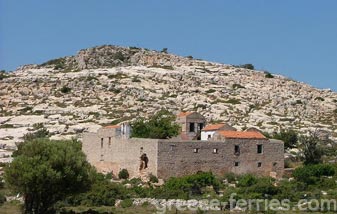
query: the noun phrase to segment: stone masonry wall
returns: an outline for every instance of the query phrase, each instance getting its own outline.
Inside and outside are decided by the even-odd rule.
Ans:
[[[186,141],[182,142],[172,141],[160,141],[158,145],[158,177],[163,178],[168,178],[172,176],[181,176],[191,174],[200,171],[211,171],[217,174],[222,175],[228,172],[232,172],[238,174],[249,173],[268,176],[271,175],[271,172],[276,172],[276,177],[282,177],[284,165],[283,148],[283,142],[281,141],[234,139],[236,140],[226,140],[225,142],[211,141]],[[234,148],[236,144],[240,147],[240,155],[234,155]],[[260,154],[257,153],[257,145],[259,144],[263,145],[263,152]],[[235,166],[235,162],[238,162],[238,166]]]
[[[87,160],[93,165],[99,165],[100,163],[104,163],[111,166],[115,175],[118,175],[118,172],[122,169],[127,169],[131,177],[135,176],[139,176],[140,156],[145,152],[149,160],[148,165],[146,172],[151,173],[157,176],[157,150],[158,140],[152,139],[140,139],[134,138],[128,139],[116,137],[110,139],[110,145],[108,136],[100,136],[95,133],[85,133],[83,137],[82,149],[87,156]],[[103,146],[100,145],[103,138]]]

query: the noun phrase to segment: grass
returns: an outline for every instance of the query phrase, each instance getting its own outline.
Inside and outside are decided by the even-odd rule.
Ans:
[[[8,202],[4,203],[1,207],[0,205],[0,214],[20,214],[22,213],[21,209],[21,205],[16,201],[11,201],[13,202]]]

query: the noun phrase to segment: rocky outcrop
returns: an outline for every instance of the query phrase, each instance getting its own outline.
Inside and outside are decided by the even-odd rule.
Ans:
[[[210,121],[220,121],[227,122],[237,128],[255,127],[261,130],[271,132],[283,129],[294,129],[300,132],[319,129],[329,133],[331,139],[337,140],[337,93],[330,90],[320,90],[303,83],[297,82],[275,74],[272,79],[263,72],[240,68],[234,66],[208,62],[139,48],[127,48],[112,46],[100,46],[79,51],[76,56],[65,57],[47,62],[41,65],[34,65],[24,66],[0,81],[0,144],[12,145],[21,139],[22,135],[29,132],[34,123],[43,123],[52,134],[54,139],[69,138],[90,130],[94,130],[105,124],[128,120],[141,116],[147,116],[164,107],[176,113],[183,110],[191,110],[198,111]]]

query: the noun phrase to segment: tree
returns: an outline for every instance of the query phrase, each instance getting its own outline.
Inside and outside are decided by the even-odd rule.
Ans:
[[[285,149],[291,148],[295,148],[298,142],[298,136],[296,132],[292,130],[283,130],[279,133],[277,133],[273,135],[273,138],[278,139],[284,141],[284,145]]]
[[[171,113],[168,110],[162,109],[154,115],[147,120],[143,118],[137,119],[135,122],[131,123],[132,131],[132,137],[144,138],[161,139],[167,139],[178,135],[180,126],[175,122],[176,116]]]
[[[89,176],[92,171],[92,169],[86,160],[85,156],[81,150],[81,146],[79,142],[75,141],[51,141],[47,139],[38,139],[25,143],[20,149],[19,156],[15,157],[13,161],[5,170],[5,180],[12,189],[22,194],[25,202],[24,213],[29,214],[37,214],[54,213],[53,205],[58,201],[73,193],[76,193],[85,190],[90,186],[90,181]]]
[[[304,162],[305,165],[313,164],[317,164],[322,162],[321,158],[322,156],[322,150],[319,144],[320,142],[320,140],[316,133],[312,133],[308,136],[301,136],[300,139],[301,145],[303,146]]]

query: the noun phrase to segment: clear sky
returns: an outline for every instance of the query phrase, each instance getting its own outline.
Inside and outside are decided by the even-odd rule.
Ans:
[[[337,92],[337,0],[217,0],[161,0],[16,0],[0,0],[0,69],[13,70],[21,64],[41,63],[50,59],[68,55],[74,55],[80,49],[106,44],[125,46],[136,46],[159,50],[167,46],[169,52],[184,56],[189,55],[197,58],[229,64],[236,64],[253,63],[256,68],[284,75],[310,84],[320,88],[331,88]]]

